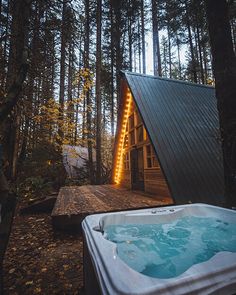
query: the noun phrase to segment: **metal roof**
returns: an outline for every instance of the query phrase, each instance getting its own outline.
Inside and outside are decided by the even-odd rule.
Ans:
[[[220,205],[224,205],[224,183],[223,166],[221,145],[219,131],[219,123],[216,98],[214,88],[212,87],[181,81],[127,72],[122,72],[123,76],[128,84],[154,148],[171,193],[174,200],[177,204],[202,202],[211,204]]]

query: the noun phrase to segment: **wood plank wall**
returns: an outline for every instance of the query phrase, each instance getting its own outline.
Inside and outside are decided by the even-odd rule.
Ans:
[[[158,166],[158,167],[150,169],[145,169],[144,171],[145,187],[145,191],[148,193],[154,194],[160,196],[158,195],[165,197],[169,197],[171,196],[166,182],[160,166]]]
[[[171,195],[164,176],[161,170],[160,166],[157,167],[149,169],[144,169],[144,170],[145,192],[158,196],[167,197],[171,197]],[[130,170],[125,170],[123,169],[121,173],[121,181],[120,185],[126,188],[131,189],[131,177]]]
[[[144,180],[145,192],[152,194],[156,196],[167,197],[172,197],[169,190],[164,176],[162,172],[158,160],[158,166],[156,167],[148,168],[144,168]],[[131,189],[131,170],[125,170],[123,166],[120,177],[120,185],[126,188]],[[136,143],[136,148],[143,147],[144,151],[143,156],[144,154],[144,167],[148,167],[147,166],[145,147],[146,145],[150,144],[150,140],[147,133],[144,129],[144,141],[140,143]],[[120,106],[120,122],[118,130],[121,131],[121,125],[123,118],[121,115],[123,111],[124,105]],[[130,144],[124,149],[130,153],[133,147]],[[128,89],[127,84],[125,90],[123,88],[123,95],[126,96]],[[137,108],[133,100],[134,107],[132,112],[136,111],[137,113]],[[120,143],[119,142],[119,134],[118,132],[116,144]],[[130,111],[129,116],[132,115]],[[124,97],[122,101],[125,101]],[[113,168],[113,174],[114,172],[114,166]],[[128,164],[131,165],[131,163]]]

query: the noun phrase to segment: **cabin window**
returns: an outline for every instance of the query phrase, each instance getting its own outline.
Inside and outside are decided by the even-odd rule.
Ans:
[[[154,150],[152,146],[151,145],[147,145],[146,148],[146,156],[147,164],[147,168],[158,167],[158,165],[157,158],[156,158]]]
[[[130,145],[134,145],[135,143],[135,133],[134,129],[129,133],[130,137]]]
[[[144,140],[143,127],[142,125],[138,127],[137,130],[137,140],[138,142],[142,142]]]
[[[129,153],[128,152],[124,154],[124,168],[125,170],[129,170]]]
[[[129,118],[129,128],[130,130],[134,128],[134,112]]]
[[[136,125],[138,125],[142,124],[142,121],[140,115],[138,111],[136,111]]]

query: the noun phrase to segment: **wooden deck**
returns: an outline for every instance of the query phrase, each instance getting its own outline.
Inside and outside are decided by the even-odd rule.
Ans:
[[[51,216],[52,216],[53,227],[56,229],[76,230],[80,231],[80,226],[81,222],[87,215],[96,213],[118,211],[123,210],[134,209],[167,205],[174,202],[171,198],[151,195],[143,192],[133,191],[128,190],[115,185],[88,185],[84,186],[70,186],[61,188]]]

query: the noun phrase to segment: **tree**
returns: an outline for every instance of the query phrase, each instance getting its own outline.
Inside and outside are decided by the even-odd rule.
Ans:
[[[160,47],[159,40],[158,21],[158,17],[157,0],[152,0],[152,20],[153,38],[153,59],[154,75],[158,75],[160,76],[162,75],[161,64]]]
[[[142,66],[143,74],[146,74],[146,56],[145,39],[145,17],[144,8],[145,10],[144,4],[144,0],[141,0],[141,9],[140,7],[141,13],[141,27],[142,43]]]
[[[185,7],[186,19],[186,23],[188,34],[188,40],[190,48],[191,58],[191,67],[193,75],[193,80],[196,84],[198,82],[197,79],[196,61],[194,49],[192,33],[191,26],[190,16],[188,0],[185,0]]]
[[[59,117],[63,118],[64,107],[65,97],[64,99],[65,93],[65,70],[66,62],[65,64],[66,58],[66,48],[67,42],[66,33],[66,27],[67,7],[67,2],[68,1],[64,0],[62,6],[62,12],[61,31],[61,45],[60,68],[60,89],[59,98],[60,108]],[[63,134],[60,126],[59,125],[60,132],[59,132],[62,138],[63,136]]]
[[[88,160],[89,178],[91,183],[95,182],[94,181],[94,174],[93,159],[93,155],[92,134],[92,105],[91,101],[90,92],[88,91],[86,95],[86,105],[87,103],[86,115],[87,123],[86,121],[87,127],[87,136],[88,156]],[[90,0],[85,0],[85,31],[84,52],[84,62],[85,68],[87,69],[89,76],[90,74],[89,62],[90,36]]]
[[[116,78],[117,98],[117,103],[119,106],[119,96],[120,80],[119,73],[122,68],[122,63],[123,57],[122,59],[121,44],[121,37],[122,33],[121,26],[121,12],[122,8],[121,3],[122,5],[121,0],[111,0],[111,8],[113,11],[112,16],[113,14],[114,19],[113,20],[113,31],[112,33],[114,37],[113,42],[114,40],[115,54],[115,58]],[[113,49],[114,48],[110,49],[113,50]]]
[[[101,112],[101,57],[101,30],[102,8],[102,0],[97,0],[97,36],[96,57],[96,112],[97,110],[96,119],[96,183],[99,184],[101,183],[101,164],[102,166],[101,159],[101,123],[102,119]]]
[[[18,155],[17,152],[18,145],[17,136],[16,136],[19,129],[19,113],[15,110],[16,119],[12,115],[8,117],[21,97],[22,86],[27,74],[28,66],[27,57],[28,59],[28,52],[27,48],[28,42],[29,20],[31,1],[29,0],[23,0],[17,1],[13,1],[11,9],[12,15],[11,36],[9,53],[8,66],[8,70],[6,80],[6,89],[7,93],[6,97],[2,99],[3,102],[0,108],[0,122],[2,126],[4,120],[4,127],[5,131],[3,135],[3,145],[5,157],[5,161],[9,164],[7,173],[9,178],[15,178],[16,174],[16,167]]]
[[[236,206],[236,83],[235,85],[236,77],[236,57],[233,49],[233,45],[229,20],[228,4],[226,0],[220,0],[216,1],[212,0],[206,0],[206,8],[213,62],[213,68],[215,79],[216,94],[218,106],[222,141],[225,182],[225,187],[226,205],[229,207]]]

